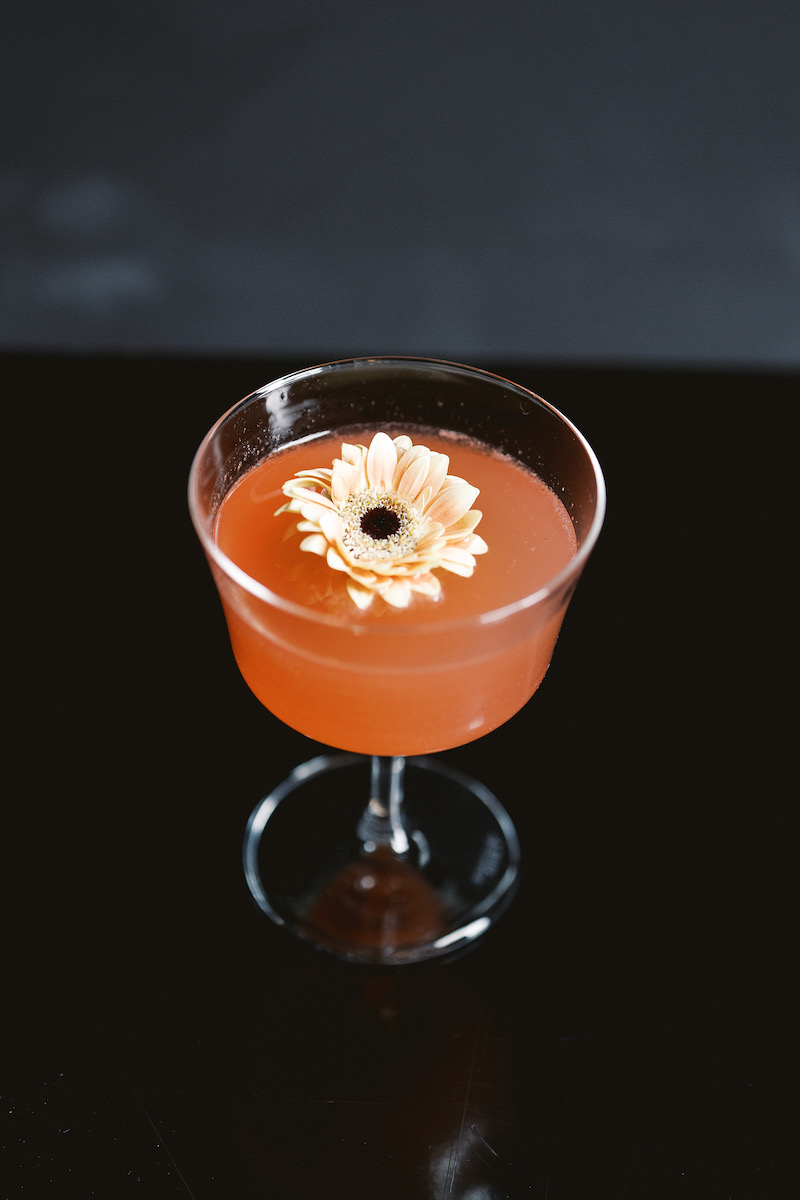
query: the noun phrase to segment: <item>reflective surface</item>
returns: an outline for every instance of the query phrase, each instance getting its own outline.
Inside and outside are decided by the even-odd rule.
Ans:
[[[283,936],[255,907],[242,877],[241,835],[250,810],[295,765],[323,751],[270,721],[237,676],[212,582],[184,511],[183,480],[199,436],[229,397],[298,364],[49,359],[5,362],[13,393],[6,430],[8,695],[3,890],[4,952],[0,1172],[4,1195],[195,1197],[249,1200],[424,1198],[782,1200],[797,1193],[797,986],[795,714],[783,686],[797,676],[796,558],[788,552],[797,523],[798,380],[778,377],[503,368],[571,414],[603,459],[611,500],[601,551],[589,564],[567,617],[558,660],[532,705],[495,733],[444,758],[489,785],[515,818],[525,863],[518,897],[484,943],[455,961],[386,972],[331,961]],[[535,782],[522,782],[519,754],[536,763]]]

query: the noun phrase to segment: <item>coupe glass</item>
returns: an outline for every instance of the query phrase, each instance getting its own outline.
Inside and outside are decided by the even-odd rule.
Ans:
[[[570,597],[601,529],[605,504],[604,482],[596,457],[579,431],[550,405],[519,385],[478,369],[437,360],[381,357],[328,363],[285,376],[244,398],[217,421],[197,450],[189,480],[189,509],[221,598],[234,654],[244,679],[262,703],[282,722],[338,753],[326,753],[298,767],[257,804],[246,827],[243,856],[246,880],[256,904],[276,923],[312,945],[354,962],[400,965],[452,954],[473,945],[507,908],[519,881],[519,843],[511,818],[489,789],[433,756],[486,734],[514,715],[530,699],[546,672]],[[536,588],[451,619],[436,599],[417,598],[415,620],[379,619],[351,604],[344,618],[317,606],[304,606],[257,580],[223,552],[216,539],[217,514],[226,496],[254,466],[288,446],[336,432],[348,443],[365,443],[375,430],[447,430],[450,437],[475,439],[531,469],[562,501],[576,534],[577,550],[563,568]],[[262,506],[268,521],[285,498],[279,492]],[[509,511],[508,520],[515,528],[525,522],[525,512]],[[475,572],[491,572],[491,545]],[[439,571],[446,597],[450,577]]]

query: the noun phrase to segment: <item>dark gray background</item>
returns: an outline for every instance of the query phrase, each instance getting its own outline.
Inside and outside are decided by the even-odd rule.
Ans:
[[[194,0],[5,0],[0,46],[3,143],[0,164],[0,346],[16,348],[64,347],[319,356],[368,352],[428,353],[464,359],[741,364],[796,368],[800,362],[800,130],[798,70],[800,7],[795,0],[502,2],[242,0],[216,4]]]

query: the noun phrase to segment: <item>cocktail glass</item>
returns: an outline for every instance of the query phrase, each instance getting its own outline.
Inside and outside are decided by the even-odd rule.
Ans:
[[[219,592],[238,666],[250,688],[275,717],[333,750],[299,766],[255,806],[245,832],[243,855],[246,880],[256,904],[277,924],[316,947],[353,962],[400,965],[453,954],[472,946],[504,912],[518,887],[520,849],[510,815],[488,788],[434,756],[486,734],[510,718],[529,700],[546,672],[569,600],[601,529],[606,492],[599,464],[587,441],[563,415],[530,391],[486,371],[432,359],[378,357],[329,363],[279,378],[240,401],[217,421],[198,448],[190,473],[188,506]],[[216,536],[217,513],[229,492],[263,460],[297,443],[340,432],[343,441],[363,443],[376,430],[447,430],[449,436],[473,439],[532,470],[563,503],[575,532],[576,550],[564,567],[535,588],[451,620],[432,610],[431,619],[381,621],[351,605],[346,616],[297,603],[248,573],[221,549]],[[491,549],[476,570],[491,572]],[[272,520],[278,503],[264,504],[265,519]],[[525,512],[509,512],[508,521],[523,523]]]

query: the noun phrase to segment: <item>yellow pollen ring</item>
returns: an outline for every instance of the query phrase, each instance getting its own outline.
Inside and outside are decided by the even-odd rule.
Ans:
[[[415,549],[421,537],[421,521],[417,511],[395,494],[369,489],[354,493],[339,510],[345,526],[342,542],[354,559],[389,559],[406,555]],[[363,520],[376,510],[382,510],[396,518],[398,524],[395,531],[384,537],[374,537],[368,532],[369,520]]]

